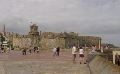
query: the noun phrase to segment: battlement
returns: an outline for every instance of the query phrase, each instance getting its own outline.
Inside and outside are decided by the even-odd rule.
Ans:
[[[42,35],[42,37],[47,38],[57,38],[55,37],[62,38],[73,38],[78,37],[78,34],[73,32],[68,33],[66,32],[57,33],[53,32],[43,32]]]
[[[15,38],[28,38],[30,36],[26,35],[22,35],[17,33],[14,33],[13,36]]]

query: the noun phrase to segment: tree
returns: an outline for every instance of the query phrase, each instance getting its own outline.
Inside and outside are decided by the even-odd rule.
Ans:
[[[3,44],[3,41],[5,41],[5,37],[1,36],[0,39],[0,40]]]

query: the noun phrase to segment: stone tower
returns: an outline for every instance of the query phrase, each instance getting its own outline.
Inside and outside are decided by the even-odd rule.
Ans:
[[[35,37],[38,36],[39,36],[38,28],[39,27],[35,25],[37,24],[33,24],[30,26],[30,30],[29,35],[34,37],[35,35]]]
[[[31,39],[31,43],[32,41],[31,46],[34,47],[38,47],[39,46],[40,38],[39,31],[38,30],[38,26],[35,24],[33,24],[30,26],[30,30],[29,34],[28,34]]]

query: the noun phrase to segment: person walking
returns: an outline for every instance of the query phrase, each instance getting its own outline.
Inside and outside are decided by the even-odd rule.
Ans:
[[[73,63],[75,63],[76,56],[77,52],[77,49],[75,45],[72,47],[72,51],[73,59]]]
[[[84,58],[84,51],[82,47],[80,47],[79,50],[79,52],[80,64],[84,62],[84,64],[86,64]]]
[[[33,49],[31,45],[28,50],[31,55]]]
[[[53,56],[56,56],[57,54],[56,50],[58,49],[54,48],[53,48],[52,52],[53,50]]]
[[[26,55],[27,51],[27,49],[25,48],[23,48],[22,53],[24,55]]]
[[[2,46],[0,49],[0,53],[2,53]]]
[[[95,53],[96,51],[96,46],[94,44],[92,47],[91,53]]]
[[[118,53],[116,53],[115,58],[115,65],[116,63],[119,67],[120,65],[120,55],[119,57]]]
[[[40,52],[40,48],[38,46],[36,52],[39,53]]]
[[[60,51],[60,47],[57,47],[56,53],[57,51],[57,56],[59,56]]]

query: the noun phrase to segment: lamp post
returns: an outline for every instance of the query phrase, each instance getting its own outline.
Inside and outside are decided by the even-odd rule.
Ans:
[[[99,48],[101,51],[101,38],[99,38]]]

